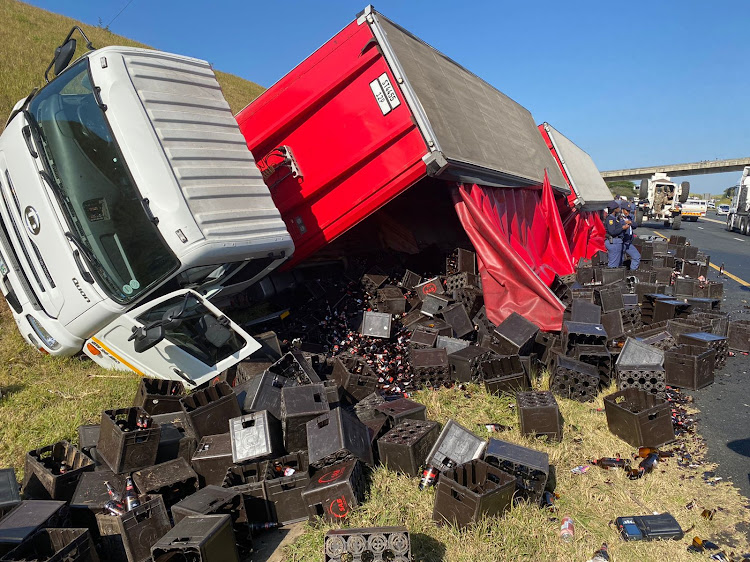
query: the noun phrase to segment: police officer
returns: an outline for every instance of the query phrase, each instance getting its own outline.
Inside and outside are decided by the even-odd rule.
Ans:
[[[624,200],[620,201],[621,215],[623,221],[628,221],[629,226],[628,230],[624,230],[622,236],[623,240],[622,251],[623,251],[622,258],[626,255],[631,257],[630,270],[637,270],[641,260],[641,256],[637,248],[632,244],[634,236],[633,231],[637,227],[632,221],[632,214],[634,211],[634,204]]]
[[[605,244],[608,254],[608,267],[615,268],[620,266],[622,261],[623,247],[623,233],[630,228],[630,224],[625,222],[621,216],[621,209],[617,201],[613,201],[607,205],[608,214],[606,221],[606,239]]]

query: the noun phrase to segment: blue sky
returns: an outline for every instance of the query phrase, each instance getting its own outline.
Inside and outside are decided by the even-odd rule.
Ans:
[[[482,2],[383,0],[373,4],[380,12],[457,61],[530,110],[538,123],[548,121],[590,154],[600,170],[750,156],[750,87],[747,1],[738,0],[715,2],[684,0],[614,2],[590,1]],[[230,0],[215,2],[160,0],[34,0],[29,3],[94,25],[111,23],[110,30],[156,48],[209,60],[215,68],[269,86],[352,20],[366,2],[345,0],[266,2]],[[719,192],[738,181],[740,173],[688,177],[694,192]]]

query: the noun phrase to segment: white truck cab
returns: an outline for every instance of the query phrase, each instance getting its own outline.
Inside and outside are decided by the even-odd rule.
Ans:
[[[682,205],[688,199],[690,187],[689,182],[675,183],[664,173],[659,172],[654,174],[651,178],[643,179],[640,186],[638,207],[636,211],[636,223],[639,227],[644,220],[663,221],[665,226],[671,226],[675,231],[680,229],[682,217]]]
[[[55,78],[14,107],[0,141],[0,285],[24,339],[45,353],[68,356],[83,351],[102,365],[200,384],[221,367],[238,361],[257,349],[255,341],[206,300],[243,290],[275,269],[293,253],[293,243],[208,63],[168,53],[125,47],[109,47],[90,51],[70,65],[75,48],[74,29],[55,53]],[[170,317],[159,341],[137,351],[134,344],[148,339],[140,328],[154,322],[154,313]],[[188,320],[173,317],[178,304],[189,301],[190,315],[204,319],[187,331]],[[133,339],[123,344],[123,327]],[[192,361],[200,356],[203,367]],[[185,376],[173,374],[172,366]]]
[[[750,235],[750,166],[746,166],[743,170],[740,180],[733,192],[731,204],[727,210],[727,217],[726,230],[739,232],[744,235]]]

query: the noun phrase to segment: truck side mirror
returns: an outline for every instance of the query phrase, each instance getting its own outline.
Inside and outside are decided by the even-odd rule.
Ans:
[[[54,69],[55,75],[59,75],[70,63],[75,53],[77,43],[75,39],[71,38],[55,49],[54,60]]]
[[[133,328],[133,333],[128,340],[135,340],[134,349],[136,353],[142,353],[153,347],[163,340],[165,335],[164,326],[158,325],[150,328],[144,327]]]

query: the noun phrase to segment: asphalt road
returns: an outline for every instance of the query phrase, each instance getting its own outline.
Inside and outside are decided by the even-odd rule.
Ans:
[[[716,372],[714,384],[693,393],[696,405],[701,411],[699,418],[699,432],[707,441],[707,460],[718,463],[717,475],[734,482],[740,489],[744,496],[750,498],[750,357],[738,353],[735,357],[730,357],[722,370]],[[724,231],[724,217],[718,217],[710,210],[706,220],[700,218],[698,222],[683,222],[679,233],[656,223],[644,224],[637,232],[642,235],[660,234],[668,237],[673,234],[685,235],[691,243],[710,255],[712,263],[718,266],[724,265],[725,270],[740,280],[720,275],[716,269],[710,268],[708,279],[722,281],[724,285],[724,296],[721,309],[732,313],[733,318],[750,320],[750,300],[750,237]]]

